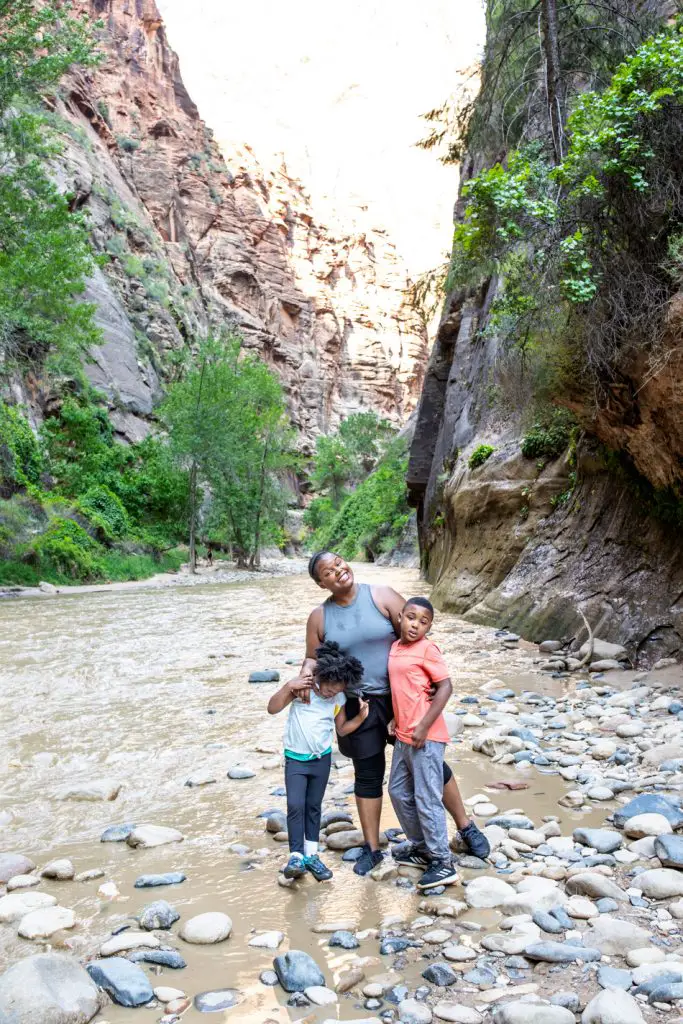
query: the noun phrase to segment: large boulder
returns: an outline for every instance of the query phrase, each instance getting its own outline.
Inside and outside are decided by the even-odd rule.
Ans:
[[[283,988],[288,992],[302,991],[306,988],[317,986],[324,986],[325,982],[324,976],[320,969],[311,956],[301,950],[292,950],[275,958],[273,962],[274,969]]]
[[[0,1020],[5,1024],[88,1024],[97,1014],[100,1008],[100,996],[95,985],[86,972],[74,959],[50,953],[27,958],[13,965],[0,978]]]

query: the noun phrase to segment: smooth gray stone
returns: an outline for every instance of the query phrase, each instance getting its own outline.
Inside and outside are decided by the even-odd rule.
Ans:
[[[552,907],[549,913],[555,918],[565,931],[566,930],[572,929],[576,926],[562,906]]]
[[[124,842],[137,826],[133,823],[125,823],[107,827],[100,837],[100,842]]]
[[[309,954],[299,950],[291,950],[275,958],[273,962],[273,967],[283,988],[288,992],[300,992],[309,987],[326,985],[323,973]]]
[[[80,1024],[93,1018],[98,1012],[101,995],[86,971],[73,958],[59,954],[49,953],[28,957],[19,961],[5,971],[0,978],[0,1021],[11,1024],[44,1024],[51,1022],[62,1024]]]
[[[163,874],[153,874],[140,876],[134,883],[135,888],[157,887],[167,885],[179,884],[186,880],[186,875],[180,872],[170,872]]]
[[[104,989],[117,1004],[126,1007],[134,1007],[143,1005],[151,1001],[154,997],[153,989],[144,971],[139,967],[127,959],[120,957],[109,957],[104,959],[93,961],[86,965],[86,969],[91,978],[100,988]]]
[[[194,998],[194,1006],[197,1011],[204,1013],[211,1013],[229,1009],[239,1004],[244,998],[241,992],[235,989],[223,989],[203,992],[198,994]]]
[[[668,1003],[683,999],[683,982],[673,983],[661,985],[652,990],[648,998],[649,1003]]]
[[[261,983],[269,987],[274,987],[279,984],[278,977],[275,971],[271,970],[263,970],[259,976]]]
[[[683,811],[672,801],[656,793],[642,793],[614,812],[614,822],[617,827],[622,828],[627,820],[636,815],[647,813],[658,813],[666,817],[674,829],[683,826]]]
[[[152,931],[157,929],[166,930],[170,929],[174,923],[180,919],[180,915],[178,911],[165,900],[159,900],[144,907],[139,916],[138,921],[141,929],[148,931]]]
[[[252,769],[236,766],[229,769],[227,773],[227,777],[233,780],[244,780],[254,778],[256,773]]]
[[[631,971],[625,969],[621,969],[605,965],[601,965],[598,970],[597,975],[597,981],[602,989],[617,988],[627,991],[632,987],[632,976]]]
[[[588,962],[601,960],[602,954],[598,949],[565,943],[544,941],[528,945],[524,950],[524,956],[530,959],[554,963],[568,963],[576,961]]]
[[[564,926],[551,914],[545,911],[537,910],[532,913],[532,919],[535,924],[544,931],[550,934],[560,934],[565,930]]]
[[[448,963],[438,962],[432,964],[422,972],[422,977],[429,982],[439,987],[447,987],[454,984],[458,981],[459,976]]]
[[[260,683],[265,683],[278,682],[280,679],[280,673],[276,670],[265,670],[263,671],[254,671],[249,676],[248,682],[253,684]]]
[[[487,820],[486,825],[497,825],[502,828],[508,830],[512,828],[523,829],[534,829],[533,823],[527,816],[509,816],[501,814]]]
[[[357,938],[352,932],[345,930],[338,930],[331,935],[328,944],[331,947],[338,947],[348,950],[352,950],[358,948],[360,944]]]
[[[634,989],[633,995],[638,995],[643,994],[649,996],[652,991],[664,985],[675,984],[683,982],[683,972],[672,970],[661,973],[642,983]]]
[[[133,963],[143,962],[148,963],[155,964],[173,969],[182,969],[187,966],[186,962],[182,956],[175,950],[169,949],[153,949],[147,950],[143,949],[141,950],[134,950],[127,954],[126,958]]]
[[[573,833],[573,837],[574,841],[597,850],[598,854],[609,854],[620,848],[623,842],[623,838],[621,834],[613,830],[597,828],[576,828]]]
[[[669,867],[683,870],[683,835],[676,834],[658,836],[654,842],[655,853],[664,867]]]
[[[576,1014],[580,1011],[581,1004],[579,996],[572,992],[560,992],[550,997],[550,1001],[551,1005],[561,1006]]]

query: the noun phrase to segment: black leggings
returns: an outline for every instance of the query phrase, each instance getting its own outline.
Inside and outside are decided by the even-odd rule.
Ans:
[[[318,843],[319,838],[322,801],[330,774],[331,764],[331,753],[322,757],[307,761],[300,761],[289,757],[285,758],[285,780],[287,796],[287,823],[290,852],[304,853],[304,839]]]
[[[355,777],[354,792],[356,797],[371,799],[381,798],[386,767],[385,749],[372,756],[353,760]],[[451,779],[454,773],[445,761],[443,767],[443,775],[444,787]]]

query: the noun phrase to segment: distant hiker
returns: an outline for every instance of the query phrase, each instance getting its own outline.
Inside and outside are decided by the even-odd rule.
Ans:
[[[211,545],[207,545],[207,562],[209,567],[213,567],[213,549]]]
[[[335,729],[340,736],[346,736],[355,731],[368,717],[368,703],[361,700],[358,712],[352,720],[347,720],[345,709],[347,685],[358,685],[364,669],[357,659],[342,652],[337,643],[323,643],[316,651],[315,687],[311,686],[312,679],[297,678],[290,680],[270,698],[267,709],[270,714],[277,714],[289,705],[289,714],[284,734],[285,778],[287,798],[287,822],[290,857],[284,869],[285,878],[298,878],[308,871],[319,881],[329,880],[333,875],[318,856],[322,801],[330,774],[332,742]]]
[[[400,637],[392,646],[389,657],[389,675],[394,716],[388,730],[396,736],[388,790],[397,817],[411,845],[394,858],[397,862],[426,869],[416,885],[420,889],[450,884],[457,880],[450,850],[443,798],[443,775],[444,753],[450,736],[442,713],[453,690],[446,664],[437,645],[426,636],[433,623],[434,610],[428,599],[417,597],[408,599],[400,616]]]

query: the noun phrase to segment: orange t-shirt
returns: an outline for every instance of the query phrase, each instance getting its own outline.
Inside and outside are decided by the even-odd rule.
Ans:
[[[432,683],[448,678],[449,672],[440,650],[434,642],[425,637],[412,645],[405,645],[399,641],[394,642],[390,651],[388,664],[396,734],[399,740],[412,745],[412,730],[424,716],[430,708],[429,694]],[[444,717],[440,715],[429,729],[427,740],[448,743],[449,736]]]

